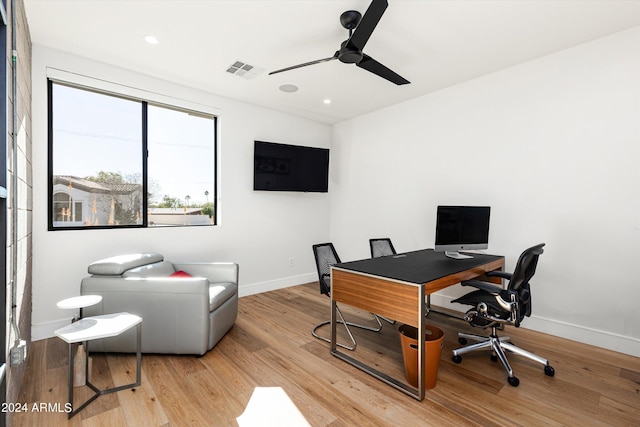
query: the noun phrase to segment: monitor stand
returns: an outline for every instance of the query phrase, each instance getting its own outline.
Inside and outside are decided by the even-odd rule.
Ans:
[[[446,256],[453,259],[472,259],[473,257],[469,255],[462,254],[456,251],[445,251],[445,256]]]

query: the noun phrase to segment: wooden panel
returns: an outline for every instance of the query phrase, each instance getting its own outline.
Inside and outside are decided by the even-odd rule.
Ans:
[[[483,276],[486,272],[498,270],[502,270],[504,267],[504,258],[500,259],[475,268],[451,275],[426,283],[425,292],[427,294],[433,293],[458,283],[465,280],[469,280]],[[497,283],[501,283],[500,278],[486,278],[486,280]]]
[[[333,268],[332,273],[332,296],[335,301],[353,306],[400,322],[416,326],[421,302],[419,285],[404,284],[380,278]]]

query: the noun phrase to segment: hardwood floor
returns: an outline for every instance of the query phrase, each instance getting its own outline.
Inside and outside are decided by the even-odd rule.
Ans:
[[[630,356],[519,328],[507,327],[507,332],[516,344],[549,359],[556,372],[555,377],[545,377],[542,366],[515,355],[508,357],[521,384],[517,389],[508,385],[502,365],[490,361],[488,352],[464,356],[461,365],[451,362],[451,349],[458,346],[455,331],[472,329],[465,322],[432,313],[428,322],[444,330],[445,336],[436,388],[428,391],[424,400],[419,402],[330,355],[329,344],[311,337],[312,325],[329,318],[329,300],[318,293],[317,282],[286,289],[241,298],[237,323],[215,348],[202,357],[161,355],[142,355],[142,386],[102,396],[68,422],[65,412],[56,412],[56,402],[62,410],[67,398],[67,346],[57,338],[33,342],[18,402],[27,404],[28,412],[11,414],[13,426],[236,426],[256,387],[281,387],[311,426],[473,426],[559,425],[570,426],[638,426],[640,422],[640,358]],[[404,372],[397,327],[385,323],[381,334],[353,329],[358,341],[356,356],[401,379]],[[135,358],[130,355],[93,355],[92,380],[99,388],[130,382],[135,374]],[[348,320],[371,321],[370,315],[342,306]],[[88,394],[85,386],[75,390],[82,399]],[[32,405],[45,403],[48,409],[34,411]],[[286,425],[286,414],[280,414],[281,425]],[[279,402],[266,402],[274,409]]]

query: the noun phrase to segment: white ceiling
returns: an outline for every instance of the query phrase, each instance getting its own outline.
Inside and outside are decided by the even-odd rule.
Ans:
[[[333,61],[269,76],[268,72],[288,66],[332,56],[349,34],[340,24],[339,15],[350,8],[365,13],[371,0],[282,0],[24,0],[33,43],[48,46],[224,96],[276,109],[330,124],[354,117],[625,29],[640,25],[640,1],[594,0],[493,0],[389,0],[389,6],[363,51],[412,82],[408,85],[397,86],[354,65]],[[251,81],[225,71],[237,59],[266,70]],[[285,93],[277,89],[285,83],[300,87],[296,93]],[[160,41],[157,45],[149,45],[142,38],[150,33]],[[326,97],[333,101],[328,106],[322,102]]]

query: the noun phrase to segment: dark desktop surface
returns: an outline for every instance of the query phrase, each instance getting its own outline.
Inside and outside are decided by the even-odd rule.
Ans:
[[[334,266],[347,270],[379,276],[416,284],[423,284],[443,277],[461,272],[504,258],[503,256],[468,253],[473,259],[451,259],[442,252],[436,252],[432,249],[420,250],[377,258],[373,258],[341,263]]]

